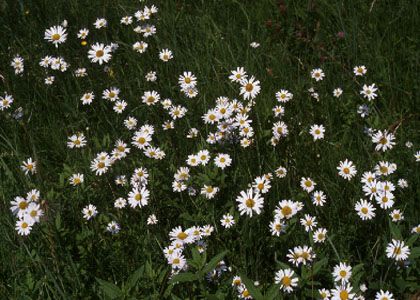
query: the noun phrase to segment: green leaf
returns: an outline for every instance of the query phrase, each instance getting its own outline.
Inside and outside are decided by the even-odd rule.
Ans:
[[[239,275],[242,281],[245,285],[247,289],[250,293],[252,297],[256,300],[264,300],[264,298],[261,292],[254,284],[244,273],[240,273]]]
[[[184,273],[180,273],[174,276],[173,277],[170,281],[169,279],[169,284],[173,284],[179,282],[189,282],[194,281],[198,279],[197,275],[190,272],[186,272]]]
[[[419,235],[418,234],[414,234],[408,239],[406,244],[411,247],[415,243],[418,238]]]
[[[134,287],[137,283],[138,281],[142,276],[144,272],[144,266],[141,266],[140,268],[136,270],[133,274],[131,274],[127,280],[126,285],[126,290],[128,291]]]
[[[106,296],[112,299],[115,299],[123,296],[123,294],[120,288],[114,284],[110,282],[97,278],[96,279],[97,281],[100,285],[101,290],[103,291]]]
[[[402,240],[402,236],[401,231],[398,225],[394,224],[391,220],[390,218],[388,221],[391,233],[393,238],[400,240]]]
[[[315,275],[327,264],[328,260],[328,258],[326,257],[324,258],[319,261],[318,261],[314,264],[313,271],[313,275]]]
[[[205,274],[209,272],[214,269],[217,265],[224,257],[228,252],[228,250],[225,250],[212,258],[206,265],[203,269],[202,272]]]
[[[269,300],[278,299],[279,293],[280,290],[278,285],[277,284],[273,284],[268,290],[266,294],[264,299]]]
[[[409,256],[410,259],[415,259],[419,257],[420,257],[420,247],[416,247],[411,249],[411,254]]]

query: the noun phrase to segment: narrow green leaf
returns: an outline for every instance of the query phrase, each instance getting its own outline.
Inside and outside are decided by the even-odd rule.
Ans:
[[[120,288],[113,283],[97,278],[96,279],[97,281],[100,285],[101,290],[103,291],[106,296],[112,299],[115,299],[123,296],[123,294]]]

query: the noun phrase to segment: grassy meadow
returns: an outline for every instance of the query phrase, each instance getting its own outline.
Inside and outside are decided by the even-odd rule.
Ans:
[[[408,299],[420,291],[420,145],[419,50],[420,6],[418,1],[236,0],[158,0],[154,1],[104,0],[41,0],[23,1],[0,0],[0,119],[0,299],[244,299]],[[363,219],[355,207],[363,199],[376,209],[368,219]],[[92,53],[97,58],[112,55],[105,63],[92,62],[87,54],[97,42],[107,46]],[[67,36],[45,38],[47,28],[61,25]],[[41,217],[29,223],[30,234],[20,232],[29,228],[18,221],[32,220],[26,206],[34,208]],[[248,77],[237,82],[228,78],[239,67],[243,67]],[[201,150],[208,150],[208,161],[197,165],[192,161]],[[360,91],[374,83],[378,90],[373,100]],[[46,55],[65,59],[57,64],[39,65]],[[114,87],[120,90],[117,102],[109,92],[105,98],[102,91]],[[83,104],[81,98],[88,92],[95,94],[91,104]],[[143,54],[132,45],[143,40],[148,45]],[[70,136],[84,136],[87,145],[71,142]],[[96,29],[94,23],[99,18],[106,18],[107,27]],[[282,89],[294,94],[285,100],[275,95]],[[18,54],[23,59],[24,69],[11,64]],[[196,76],[196,85],[186,81],[184,71]],[[315,125],[323,125],[325,134],[310,133]],[[150,138],[150,147],[139,146],[140,137]],[[76,37],[82,28],[90,29],[85,39]],[[367,73],[355,75],[355,66],[365,66]],[[290,213],[278,203],[289,198]],[[75,76],[77,68],[85,68],[87,76]],[[130,116],[138,121],[130,129],[126,122]],[[154,25],[157,33],[147,36],[148,25]],[[128,203],[118,208],[115,201],[121,197]],[[31,200],[27,193],[35,189],[40,193]],[[317,228],[326,229],[326,236],[315,235]],[[326,203],[315,202],[320,190]],[[122,24],[121,18],[131,16],[131,24]],[[163,50],[168,48],[174,57],[168,60]],[[340,274],[340,262],[351,268]],[[316,76],[316,68],[326,75],[322,80]],[[73,174],[83,174],[83,180],[74,181]],[[37,165],[24,167],[29,157]],[[338,170],[345,159],[353,163]],[[334,97],[333,90],[340,88],[343,94]],[[148,91],[156,91],[160,97],[149,97]],[[235,222],[223,222],[227,213]],[[114,107],[122,99],[126,108]],[[92,204],[98,212],[84,210]],[[95,171],[105,163],[101,176]],[[241,192],[255,193],[241,199]],[[25,201],[24,207],[11,201]],[[385,135],[374,142],[377,133]],[[120,139],[126,146],[114,145]],[[309,177],[313,189],[305,184]],[[260,84],[248,81],[253,76]],[[393,240],[405,243],[392,245]],[[377,184],[373,193],[371,183]]]

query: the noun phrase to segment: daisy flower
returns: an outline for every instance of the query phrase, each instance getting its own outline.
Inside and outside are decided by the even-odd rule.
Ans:
[[[398,186],[403,189],[408,187],[408,183],[407,180],[403,179],[399,179],[398,182]],[[420,155],[419,156],[420,158]]]
[[[280,219],[289,219],[291,218],[300,210],[296,203],[291,200],[282,200],[280,201],[279,201],[278,205],[275,210],[276,217]]]
[[[404,218],[404,216],[403,215],[399,209],[396,209],[394,210],[389,214],[392,219],[393,222],[397,222],[403,220]]]
[[[317,125],[315,124],[311,126],[310,129],[309,133],[313,136],[314,141],[318,140],[319,139],[323,139],[324,137],[325,129],[323,125]]]
[[[256,191],[262,194],[263,194],[267,193],[270,189],[271,188],[270,181],[264,176],[260,176],[262,177],[257,177],[254,181],[253,185],[252,186]]]
[[[44,83],[47,85],[52,85],[54,82],[55,81],[55,77],[53,76],[49,76],[45,78]]]
[[[146,81],[151,82],[155,82],[157,79],[156,71],[152,71],[148,72],[145,76]]]
[[[230,74],[229,79],[233,82],[241,83],[245,78],[246,79],[248,75],[246,73],[243,67],[237,67],[237,69],[231,71],[231,76]]]
[[[11,95],[5,94],[4,96],[0,96],[0,111],[2,111],[11,107],[11,105],[14,101],[13,97]]]
[[[251,99],[249,98],[254,99],[259,94],[261,89],[260,85],[260,81],[256,80],[254,76],[253,76],[249,79],[245,78],[239,83],[241,83],[240,94],[241,95],[243,96],[244,100]]]
[[[361,199],[355,204],[355,209],[357,213],[362,220],[369,220],[376,216],[374,211],[377,209],[371,204],[371,203],[365,200]]]
[[[250,45],[253,49],[254,47],[254,49],[259,47],[260,45],[260,44],[254,41],[255,42],[251,42]]]
[[[208,199],[213,199],[219,190],[219,188],[218,187],[214,187],[210,185],[204,185],[204,186],[201,190],[201,194],[205,196]]]
[[[94,63],[99,63],[100,66],[101,64],[106,63],[111,59],[112,55],[111,53],[112,51],[110,46],[106,46],[102,43],[96,43],[91,46],[91,48],[88,52],[88,58],[92,60],[90,61]]]
[[[323,206],[326,202],[326,196],[323,191],[315,191],[311,196],[312,201],[315,206]]]
[[[352,268],[345,263],[341,263],[340,261],[339,265],[337,265],[335,266],[333,271],[334,281],[340,281],[343,283],[347,283],[349,280],[352,274]]]
[[[120,101],[116,101],[114,105],[113,109],[116,113],[120,114],[125,110],[127,106],[127,102],[123,100],[118,100]]]
[[[418,225],[412,228],[411,233],[420,234],[420,224],[418,224]]]
[[[164,49],[160,51],[159,56],[159,57],[162,61],[167,62],[171,59],[173,58],[172,51],[168,49]]]
[[[20,55],[16,55],[12,60],[10,64],[14,69],[16,75],[21,74],[24,72],[24,60]]]
[[[155,91],[145,91],[142,97],[142,102],[148,105],[148,106],[153,105],[154,105],[160,101],[160,94]]]
[[[363,65],[359,66],[355,66],[353,69],[353,73],[356,75],[354,76],[362,76],[366,74],[367,70],[367,68]]]
[[[143,53],[147,50],[148,46],[149,45],[145,42],[141,41],[142,42],[137,42],[133,44],[132,49],[137,52],[139,53]]]
[[[290,269],[284,269],[277,271],[275,275],[275,282],[276,284],[280,284],[280,289],[281,289],[286,292],[289,293],[293,292],[293,288],[298,286],[298,281],[299,281],[297,277],[294,277],[294,271]]]
[[[82,211],[83,215],[83,219],[84,218],[87,220],[89,220],[97,215],[97,213],[98,213],[95,205],[89,204],[88,206],[84,207]]]
[[[264,200],[257,191],[256,193],[252,188],[245,191],[241,191],[239,196],[236,198],[236,202],[238,202],[238,206],[240,213],[240,215],[246,214],[252,218],[254,211],[256,214],[260,214],[264,203]]]
[[[390,192],[382,191],[380,191],[376,197],[375,195],[375,199],[382,209],[386,209],[391,208],[394,204],[394,200],[392,200],[396,197]]]
[[[375,298],[375,300],[394,300],[393,295],[391,292],[387,291],[380,290],[380,291],[376,293]]]
[[[392,239],[392,242],[388,244],[387,248],[386,249],[386,254],[388,258],[392,258],[396,260],[397,261],[403,261],[407,259],[410,254],[410,252],[409,247],[405,245],[403,241]]]
[[[420,150],[418,151],[414,154],[414,156],[416,160],[416,162],[420,162]]]
[[[33,219],[28,216],[23,217],[25,218],[19,219],[16,223],[16,224],[15,228],[19,235],[29,235],[32,229],[32,227],[34,223]]]
[[[369,102],[377,97],[377,95],[375,92],[379,89],[374,85],[376,84],[369,85],[369,86],[365,84],[366,85],[363,85],[362,89],[360,92],[360,93],[363,97],[368,99]]]
[[[287,226],[285,222],[284,222],[279,218],[275,218],[274,221],[270,222],[269,227],[272,235],[279,236],[280,236],[281,233],[285,232],[285,230]]]
[[[89,93],[85,93],[80,99],[81,100],[83,105],[90,105],[93,101],[95,97],[96,96],[92,93],[94,92],[87,92]]]
[[[132,16],[125,16],[121,18],[120,23],[126,25],[128,25],[132,24],[133,20]]]
[[[352,291],[353,289],[350,283],[346,283],[348,284],[342,284],[337,286],[333,289],[331,291],[331,300],[344,300],[353,299],[355,295]]]
[[[318,228],[313,234],[313,239],[315,243],[323,243],[325,241],[327,233],[327,229],[323,228]]]
[[[39,204],[32,202],[31,203],[30,202],[26,211],[25,216],[31,217],[34,223],[41,221],[40,220],[40,218],[43,214],[43,210],[41,209]]]
[[[304,218],[301,218],[300,221],[301,225],[305,227],[305,231],[307,232],[312,231],[315,227],[316,229],[317,224],[316,217],[313,217],[307,214],[305,214]]]
[[[97,18],[95,22],[93,24],[97,30],[98,29],[99,29],[107,27],[107,23],[108,24],[106,19],[102,18]]]
[[[87,73],[86,68],[79,68],[75,70],[74,73],[75,77],[83,77],[87,76]]]
[[[337,169],[339,172],[338,174],[345,179],[350,180],[356,175],[357,171],[352,161],[349,161],[347,158],[344,162],[340,161],[340,163]]]
[[[36,173],[36,170],[37,162],[32,160],[31,156],[30,158],[29,158],[25,161],[23,161],[23,165],[20,166],[20,167],[25,173],[25,175],[32,174],[32,175]]]
[[[182,244],[189,244],[193,242],[194,242],[194,238],[192,230],[186,230],[184,231],[181,226],[179,226],[172,229],[169,234],[171,241],[178,242]]]
[[[82,28],[84,29],[80,29],[77,35],[78,38],[83,40],[86,39],[89,33],[89,30],[86,28]]]
[[[221,225],[225,228],[231,228],[235,223],[235,221],[232,215],[228,213],[224,215],[223,215],[221,220],[220,221]]]
[[[52,43],[57,47],[58,47],[58,45],[63,43],[66,41],[67,37],[66,29],[61,26],[53,26],[51,27],[45,31],[44,38],[46,40]]]
[[[125,207],[127,202],[125,199],[120,197],[121,198],[116,199],[114,202],[114,207],[120,209]]]
[[[84,175],[79,173],[75,174],[73,174],[69,179],[69,181],[72,186],[76,186],[82,184],[84,181]]]
[[[94,172],[95,172],[95,174],[100,176],[108,171],[108,169],[111,165],[111,161],[108,157],[104,160],[94,159],[91,163],[90,169]]]
[[[120,230],[120,226],[117,222],[113,221],[111,221],[111,222],[107,224],[106,230],[112,234],[117,234]]]
[[[275,171],[276,177],[280,178],[284,178],[287,174],[287,169],[281,166],[279,166]]]
[[[325,75],[322,69],[318,68],[317,69],[313,69],[311,72],[311,78],[315,79],[317,82],[323,80],[325,76]]]
[[[282,89],[280,91],[276,92],[275,96],[276,96],[277,101],[282,102],[280,103],[285,103],[289,101],[293,98],[293,94],[286,90]]]
[[[224,154],[220,153],[214,158],[214,162],[216,166],[222,169],[222,170],[231,165],[232,161],[232,160],[229,154]]]
[[[337,88],[333,90],[333,96],[337,98],[338,98],[342,95],[343,91],[341,88]]]
[[[75,148],[81,148],[85,146],[86,146],[87,142],[85,137],[83,133],[77,133],[79,134],[75,134],[69,137],[68,138],[67,147],[72,149]]]
[[[147,205],[150,193],[146,188],[146,187],[139,189],[136,187],[132,189],[128,195],[128,202],[132,208],[136,208],[137,206],[142,207]]]
[[[309,178],[302,177],[300,182],[300,186],[301,186],[303,190],[309,193],[311,193],[314,189],[316,185],[316,184],[312,179],[308,177]]]
[[[134,130],[136,128],[137,124],[137,119],[133,117],[129,116],[131,117],[128,117],[128,118],[124,120],[124,125],[125,125],[127,129],[132,130]]]
[[[389,149],[392,149],[395,144],[397,144],[393,141],[395,140],[395,135],[391,133],[389,133],[385,130],[383,133],[380,129],[372,136],[372,142],[376,144],[375,150],[378,151],[382,151],[384,152]]]
[[[184,72],[183,74],[179,76],[178,81],[179,85],[183,88],[185,88],[194,87],[197,83],[197,79],[195,75],[191,72]]]
[[[330,291],[324,288],[323,289],[319,289],[318,291],[320,298],[320,299],[329,300],[330,296],[331,296]]]
[[[156,216],[154,215],[156,214],[151,214],[150,216],[149,214],[147,221],[147,225],[156,225],[158,222],[158,220]]]

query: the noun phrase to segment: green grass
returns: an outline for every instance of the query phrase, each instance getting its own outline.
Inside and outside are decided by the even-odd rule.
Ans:
[[[332,268],[342,260],[354,266],[363,264],[358,281],[368,283],[367,298],[372,298],[378,289],[390,289],[398,300],[419,289],[420,265],[414,258],[409,268],[397,270],[385,255],[386,244],[400,231],[404,240],[410,238],[411,228],[420,223],[419,165],[412,156],[420,147],[419,70],[418,32],[420,7],[416,1],[272,1],[190,1],[186,0],[146,2],[158,6],[157,35],[147,39],[150,48],[142,55],[132,51],[131,45],[142,38],[118,23],[121,17],[143,7],[138,1],[54,1],[50,0],[18,1],[1,0],[0,5],[0,73],[4,78],[0,90],[15,96],[12,109],[0,113],[0,295],[5,299],[95,299],[113,296],[142,299],[235,299],[237,292],[230,286],[233,275],[243,273],[253,281],[258,280],[264,294],[273,285],[275,272],[286,262],[287,249],[310,243],[298,220],[281,237],[272,237],[267,228],[279,199],[303,200],[306,214],[316,215],[320,225],[328,229],[329,242],[315,246],[318,261],[325,257],[328,262],[312,279],[303,276],[312,269],[292,268],[300,275],[303,286],[291,298],[314,298],[319,287],[333,288]],[[246,149],[231,145],[208,145],[204,139],[215,126],[204,126],[200,116],[214,105],[218,96],[240,99],[237,86],[226,78],[239,65],[261,81],[262,89],[250,116],[256,133],[254,145]],[[207,260],[226,250],[225,262],[234,270],[223,276],[218,285],[208,283],[200,276],[192,283],[168,284],[170,269],[161,250],[169,243],[168,233],[175,226],[205,225],[212,224],[216,230],[208,240]],[[363,195],[359,181],[361,173],[372,169],[381,159],[395,162],[399,168],[390,180],[407,179],[410,187],[396,192],[396,207],[404,210],[405,220],[397,226],[390,226],[388,214],[378,207],[376,219],[363,223],[352,208]],[[140,124],[153,124],[158,129],[152,140],[167,153],[163,161],[148,160],[137,148],[102,177],[96,176],[89,170],[90,162],[99,151],[112,151],[114,140],[130,141],[132,133],[125,129],[122,121],[129,115],[137,117]],[[187,156],[202,149],[231,154],[234,164],[223,172],[212,165],[192,170],[195,188],[210,183],[222,189],[213,201],[172,192],[173,173],[184,164]],[[255,177],[275,170],[280,164],[289,169],[287,178],[273,180],[271,192],[266,196],[263,213],[253,218],[239,216],[235,199]],[[138,166],[149,168],[151,197],[149,205],[142,209],[114,210],[113,201],[119,197],[126,197],[131,188],[114,186],[113,179],[120,174],[130,174]],[[34,188],[41,190],[45,216],[28,237],[19,236],[14,229],[16,218],[10,213],[10,200]],[[89,42],[115,42],[121,45],[109,63],[112,75],[88,61],[87,50],[74,35],[83,26],[90,29]],[[175,130],[162,132],[160,124],[169,118],[159,106],[147,107],[139,100],[145,90],[153,90],[188,108],[187,116],[175,122]],[[271,109],[276,103],[274,95],[282,87],[294,93],[294,99],[285,105],[286,113],[283,119],[289,126],[290,135],[275,148],[269,144],[274,117]],[[89,76],[83,79],[73,78],[69,72],[56,73],[56,82],[51,86],[44,85],[45,71],[37,64],[46,54],[63,56],[74,68],[87,67]],[[395,131],[397,146],[384,153],[375,152],[369,137],[362,132],[365,126]],[[302,192],[298,182],[302,176],[313,178],[326,194],[328,203],[323,209],[313,207],[307,194]],[[364,83],[377,83],[380,96],[371,103],[372,115],[362,120],[355,110],[365,101],[357,94]],[[69,40],[57,49],[43,40],[44,30],[65,20],[69,23]],[[199,97],[188,100],[180,94],[177,84],[178,75],[187,70],[198,76]],[[115,114],[110,103],[100,100],[102,89],[118,86],[129,106],[122,115]],[[358,175],[349,183],[337,175],[336,166],[348,157],[358,168]],[[89,145],[79,151],[66,148],[67,137],[78,131],[84,131]],[[36,176],[25,176],[18,166],[29,156],[39,163]],[[25,60],[25,76],[15,76],[9,62],[18,52]],[[308,132],[311,124],[325,124],[326,139],[315,143]],[[100,214],[88,223],[82,218],[81,209],[90,202],[97,206]],[[238,225],[228,230],[221,228],[219,220],[228,211],[234,214]],[[79,188],[70,187],[67,180],[70,174],[85,173],[85,183]],[[321,66],[327,77],[319,83],[310,82],[309,71]],[[165,64],[158,60],[158,50],[169,47],[174,53],[174,59]],[[83,108],[79,100],[85,91],[93,91],[96,97],[92,106]],[[113,237],[105,231],[106,223],[115,219],[123,229]],[[92,25],[97,17],[105,17],[112,26],[105,30],[95,30]],[[368,67],[367,77],[354,79],[352,68],[362,64]],[[191,126],[201,130],[200,138],[192,140],[184,138]],[[312,100],[306,90],[314,85],[322,98],[319,102]],[[149,213],[155,213],[160,221],[157,226],[145,226]],[[143,75],[152,70],[157,71],[157,83],[146,82]],[[21,105],[25,116],[19,121],[14,120],[10,114]],[[338,100],[332,97],[332,89],[341,86],[344,95]],[[248,46],[254,40],[262,44],[257,50]],[[190,259],[193,255],[188,248],[184,255]],[[407,141],[413,142],[413,148],[404,147]],[[344,32],[344,38],[338,38],[337,32]],[[418,240],[411,247],[419,249]]]

